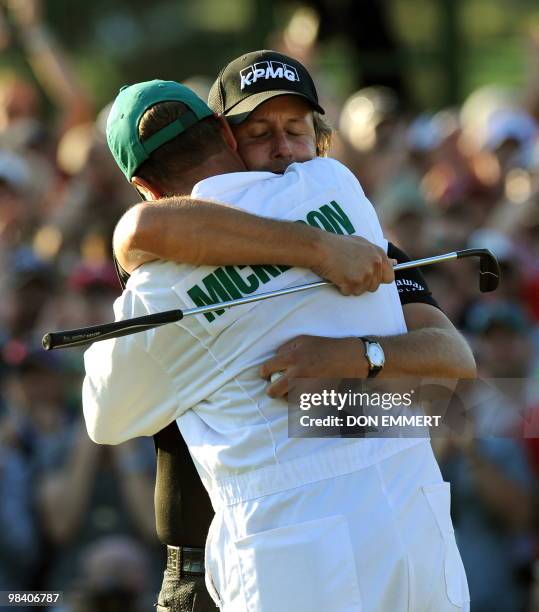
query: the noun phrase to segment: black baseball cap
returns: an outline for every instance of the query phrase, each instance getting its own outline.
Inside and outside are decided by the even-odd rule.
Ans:
[[[208,105],[216,113],[225,115],[230,123],[241,123],[261,104],[274,97],[282,95],[298,95],[307,100],[315,111],[324,114],[323,108],[319,105],[317,92],[313,81],[307,69],[298,61],[293,58],[271,50],[259,50],[241,56],[231,61],[225,66],[212,86],[209,94]]]

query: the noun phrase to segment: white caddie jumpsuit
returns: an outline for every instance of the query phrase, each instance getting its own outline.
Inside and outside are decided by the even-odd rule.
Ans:
[[[225,612],[440,612],[469,609],[469,593],[449,514],[449,485],[444,483],[427,439],[384,439],[288,438],[287,401],[268,398],[257,368],[286,341],[300,334],[334,337],[399,334],[407,331],[396,287],[392,283],[360,297],[343,297],[332,286],[194,317],[144,333],[94,344],[85,354],[84,413],[89,434],[97,442],[114,444],[141,435],[152,435],[176,418],[216,512],[206,546],[207,587]],[[318,159],[290,166],[283,176],[256,172],[221,175],[201,181],[193,191],[193,196],[227,202],[254,214],[306,223],[341,234],[360,235],[385,249],[387,244],[374,211],[354,176],[341,164],[331,159]],[[123,296],[114,303],[117,320],[175,308],[187,308],[317,280],[309,270],[274,266],[189,266],[160,261],[144,265],[132,275]]]

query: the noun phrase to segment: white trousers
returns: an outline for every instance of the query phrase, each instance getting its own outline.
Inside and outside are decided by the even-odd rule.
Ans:
[[[291,486],[280,491],[261,496],[245,494],[243,500],[224,503],[218,509],[208,537],[206,552],[207,584],[217,604],[225,612],[451,612],[469,609],[469,594],[465,573],[456,544],[449,512],[450,498],[449,484],[443,482],[429,442],[425,440],[372,465],[337,475],[326,477],[343,463],[342,456],[325,456],[311,462],[308,483],[297,482],[288,474]]]

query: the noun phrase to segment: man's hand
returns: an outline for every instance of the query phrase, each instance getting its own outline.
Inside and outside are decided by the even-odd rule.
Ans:
[[[269,379],[273,373],[279,372],[282,376],[269,385],[266,392],[271,397],[282,397],[288,394],[288,380],[296,378],[366,378],[368,373],[368,364],[365,357],[363,341],[358,338],[351,337],[343,338],[329,338],[307,335],[303,335],[295,338],[282,345],[277,351],[276,355],[265,362],[261,365],[259,371],[262,378]]]
[[[316,274],[334,283],[343,295],[359,295],[367,291],[372,292],[376,291],[381,283],[390,283],[394,281],[393,265],[397,262],[388,258],[386,253],[379,247],[358,236],[344,236],[323,232],[321,236],[321,246],[319,259],[311,268]]]

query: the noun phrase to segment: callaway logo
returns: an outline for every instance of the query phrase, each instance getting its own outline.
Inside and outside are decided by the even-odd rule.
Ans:
[[[290,81],[299,81],[300,79],[296,69],[285,63],[274,61],[263,61],[254,64],[243,69],[240,72],[241,83],[240,88],[242,90],[247,86],[251,85],[260,79],[286,79]]]
[[[406,292],[415,292],[417,291],[422,292],[426,291],[425,287],[418,283],[418,282],[407,279],[396,279],[395,282],[399,293]]]

